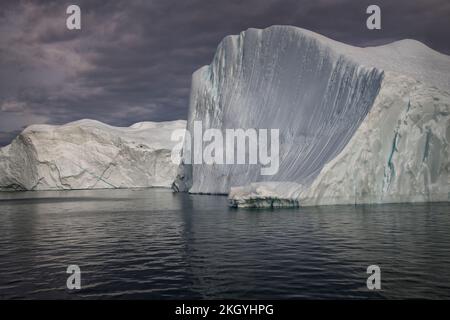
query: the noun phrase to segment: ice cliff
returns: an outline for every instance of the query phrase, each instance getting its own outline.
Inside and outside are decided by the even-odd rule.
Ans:
[[[404,40],[377,47],[359,48],[340,43],[304,29],[286,26],[275,26],[262,30],[250,29],[236,36],[228,36],[220,43],[212,63],[195,72],[192,81],[188,131],[196,120],[201,120],[205,128],[268,128],[280,129],[280,169],[274,176],[261,176],[259,165],[182,165],[175,185],[175,189],[198,193],[216,193],[229,194],[231,205],[253,207],[427,201],[449,201],[450,77],[450,57],[439,53],[414,40]]]
[[[81,120],[60,126],[46,125],[33,125],[25,129],[11,144],[0,149],[0,190],[42,190],[153,187],[170,187],[176,175],[178,165],[171,162],[171,151],[175,143],[170,140],[172,131],[176,129],[184,129],[187,121],[155,122],[145,122],[137,123],[129,127],[115,127],[91,120]]]

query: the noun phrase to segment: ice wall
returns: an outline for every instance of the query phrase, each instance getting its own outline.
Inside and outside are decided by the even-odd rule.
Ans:
[[[277,174],[270,176],[261,176],[259,165],[185,165],[175,186],[179,190],[188,190],[194,193],[228,193],[231,187],[261,181],[292,181],[305,185],[310,184],[328,161],[334,158],[346,145],[370,109],[378,93],[383,76],[382,70],[361,65],[336,50],[333,42],[309,32],[297,28],[276,26],[264,30],[250,29],[237,36],[226,37],[219,46],[212,64],[200,69],[193,74],[188,129],[192,131],[193,121],[201,120],[204,128],[232,129],[237,128],[280,129],[280,166]]]

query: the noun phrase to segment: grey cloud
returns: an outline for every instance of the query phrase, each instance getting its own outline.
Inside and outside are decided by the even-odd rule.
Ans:
[[[317,0],[311,1],[289,0],[195,0],[114,1],[86,0],[77,1],[82,10],[82,31],[70,31],[65,28],[65,10],[71,1],[37,1],[7,1],[0,12],[0,114],[0,144],[5,144],[24,126],[38,121],[59,124],[83,118],[92,118],[115,125],[130,125],[136,121],[186,119],[191,76],[192,72],[211,61],[218,43],[227,35],[236,34],[250,27],[264,28],[276,24],[287,24],[306,28],[343,42],[363,46],[381,44],[404,38],[414,38],[441,52],[449,53],[450,7],[447,0],[424,0],[376,1],[382,9],[383,30],[369,32],[365,27],[365,10],[372,0]],[[21,117],[27,121],[10,121],[14,115],[16,120]]]

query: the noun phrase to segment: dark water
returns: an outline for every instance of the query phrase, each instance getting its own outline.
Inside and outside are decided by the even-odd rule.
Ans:
[[[450,207],[449,203],[417,205],[350,206],[256,211],[228,209],[226,197],[173,194],[168,190],[152,189],[148,190],[113,190],[56,192],[4,193],[0,195],[0,298],[131,298],[154,299],[183,298],[396,298],[450,298]],[[380,266],[382,291],[369,291],[366,286],[366,267],[374,264]],[[81,267],[81,291],[70,291],[66,288],[67,268],[71,263]]]

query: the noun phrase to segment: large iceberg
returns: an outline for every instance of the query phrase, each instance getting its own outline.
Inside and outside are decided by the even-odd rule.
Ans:
[[[450,57],[439,53],[414,40],[404,40],[377,47],[359,48],[340,43],[304,29],[286,26],[275,26],[262,30],[250,29],[236,36],[228,36],[220,44],[211,65],[203,67],[193,74],[188,129],[192,129],[194,121],[202,121],[203,127],[220,129],[249,128],[280,129],[280,164],[278,173],[271,176],[260,175],[260,165],[227,165],[187,164],[184,160],[174,187],[178,190],[187,190],[193,193],[212,193],[229,194],[231,205],[253,207],[427,201],[449,201],[450,77]]]
[[[94,120],[81,120],[60,126],[52,125],[33,125],[26,128],[11,144],[0,149],[0,190],[41,190],[119,188],[152,187],[171,187],[177,172],[178,164],[172,162],[171,153],[175,143],[171,141],[171,133],[177,129],[185,129],[187,121],[153,122],[145,122],[137,123],[129,127],[113,127]]]

